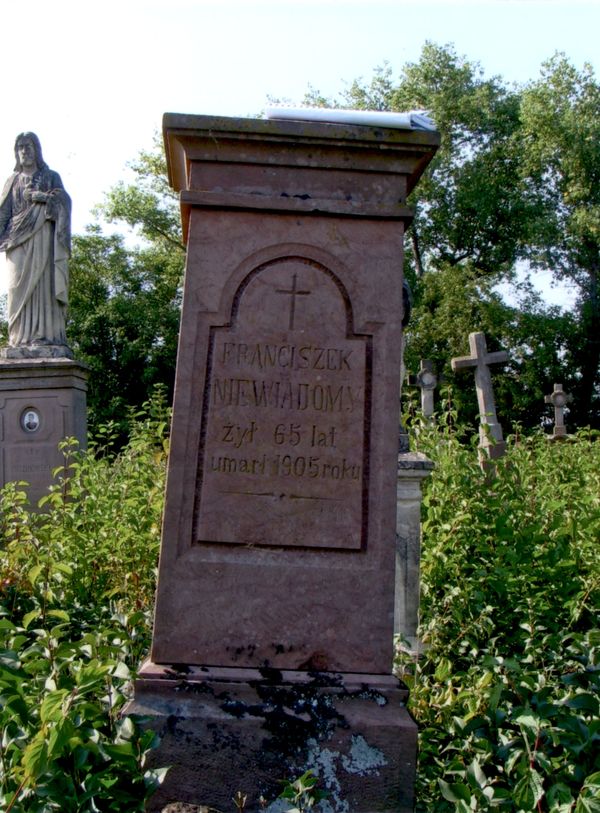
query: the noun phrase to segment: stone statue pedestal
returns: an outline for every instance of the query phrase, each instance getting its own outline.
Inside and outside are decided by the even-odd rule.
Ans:
[[[0,486],[12,481],[23,481],[29,484],[26,489],[31,505],[35,506],[40,498],[46,494],[53,479],[51,471],[63,463],[63,457],[57,446],[67,437],[76,437],[81,449],[85,448],[87,428],[86,411],[87,366],[68,358],[44,357],[27,358],[20,354],[21,348],[6,348],[0,361]]]
[[[8,346],[0,350],[0,359],[17,360],[44,359],[52,358],[55,359],[73,359],[73,353],[67,346],[62,345],[43,344],[45,345],[30,345],[14,347]]]

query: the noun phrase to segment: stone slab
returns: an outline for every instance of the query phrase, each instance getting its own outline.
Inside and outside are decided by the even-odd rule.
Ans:
[[[265,809],[274,813],[283,809],[275,800],[281,789],[280,778],[294,779],[310,768],[319,776],[319,787],[329,793],[323,810],[338,813],[407,813],[413,809],[413,792],[416,757],[416,726],[404,706],[408,692],[395,678],[372,675],[297,674],[272,670],[215,670],[189,669],[180,673],[146,663],[135,686],[135,699],[126,712],[143,715],[161,737],[161,745],[151,756],[152,766],[172,765],[164,783],[146,808],[152,813],[171,803],[190,804],[223,810],[231,809],[231,800],[238,790],[247,795],[247,813]],[[268,801],[266,809],[258,806],[261,795]]]
[[[410,133],[346,125],[223,119],[167,114],[165,136],[171,184],[181,192],[187,259],[152,659],[157,663],[387,674],[391,672],[394,605],[394,543],[396,519],[397,407],[400,369],[403,233],[409,217],[405,198],[435,150],[439,137],[434,133]]]

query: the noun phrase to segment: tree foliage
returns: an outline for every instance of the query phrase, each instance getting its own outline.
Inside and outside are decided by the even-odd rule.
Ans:
[[[98,226],[89,227],[86,233],[74,237],[71,267],[71,293],[68,335],[76,356],[90,366],[90,386],[88,400],[92,427],[113,419],[125,428],[130,407],[138,407],[147,400],[156,384],[165,384],[170,395],[173,387],[179,326],[181,288],[184,258],[179,217],[175,196],[168,187],[164,157],[157,151],[153,153],[144,152],[132,166],[136,180],[130,185],[118,184],[109,192],[100,211],[110,223],[121,223],[134,230],[138,239],[133,241],[118,234],[105,235]]]
[[[337,100],[326,100],[313,88],[306,99],[312,103],[388,110],[427,109],[442,135],[441,148],[410,198],[416,215],[407,236],[407,275],[414,290],[413,320],[408,329],[407,363],[415,370],[419,358],[430,358],[442,373],[450,376],[449,357],[466,352],[468,332],[484,330],[491,346],[507,348],[513,358],[496,391],[499,414],[529,426],[538,424],[544,408],[542,395],[552,390],[554,381],[560,381],[575,395],[570,420],[575,425],[600,425],[600,319],[598,287],[600,134],[600,89],[589,66],[579,73],[563,56],[557,56],[544,65],[540,79],[524,87],[510,87],[499,77],[486,78],[480,66],[458,55],[452,47],[426,43],[418,62],[406,64],[395,82],[388,64],[377,70],[370,82],[355,80]],[[579,295],[574,311],[563,316],[534,297],[524,277],[530,269],[549,271],[558,282],[575,285]],[[517,281],[517,304],[508,306],[494,295],[494,284]],[[456,379],[458,398],[474,412],[474,401],[465,384]]]
[[[524,89],[521,106],[523,151],[521,172],[527,186],[527,195],[534,204],[536,215],[528,221],[528,238],[524,253],[534,268],[550,269],[554,274],[573,283],[578,291],[577,308],[581,329],[571,350],[571,363],[577,371],[575,410],[577,420],[584,424],[587,410],[595,424],[600,418],[599,388],[600,341],[600,88],[589,65],[579,72],[563,55],[557,55],[543,66],[541,78]]]

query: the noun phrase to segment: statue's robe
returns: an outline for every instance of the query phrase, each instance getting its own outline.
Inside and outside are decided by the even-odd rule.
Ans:
[[[0,251],[6,251],[8,270],[8,310],[9,346],[16,347],[26,345],[66,345],[65,325],[68,294],[68,260],[70,252],[70,225],[71,203],[58,174],[44,166],[31,177],[17,171],[8,179],[0,199]],[[47,192],[48,198],[45,203],[32,202],[27,190]]]

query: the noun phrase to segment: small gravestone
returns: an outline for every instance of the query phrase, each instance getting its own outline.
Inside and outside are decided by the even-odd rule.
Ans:
[[[43,159],[40,142],[35,134],[27,132],[18,135],[15,144],[15,169],[8,179],[0,198],[0,251],[5,252],[8,272],[8,346],[0,350],[0,485],[13,481],[26,481],[29,500],[34,503],[47,492],[52,480],[52,470],[64,462],[58,445],[66,437],[75,437],[83,449],[86,441],[86,406],[87,368],[75,361],[66,341],[65,326],[68,295],[68,260],[70,252],[70,229],[71,203],[58,174],[50,169]]]
[[[567,430],[564,419],[564,412],[567,405],[572,399],[571,395],[564,392],[563,388],[561,383],[555,383],[552,393],[544,397],[545,403],[553,405],[554,409],[554,423],[552,439],[564,439],[567,435]]]
[[[419,372],[415,375],[406,376],[409,387],[419,387],[421,395],[421,410],[423,415],[427,420],[434,416],[434,396],[435,390],[438,384],[438,378],[432,362],[426,359],[421,359]]]
[[[509,358],[507,351],[488,352],[484,333],[478,332],[469,334],[470,356],[451,359],[451,364],[453,371],[474,368],[476,388],[480,419],[480,448],[488,458],[496,459],[504,455],[506,446],[503,439],[502,428],[497,418],[491,375],[489,365],[507,362]]]
[[[164,738],[154,761],[174,766],[149,806],[153,811],[174,800],[228,810],[238,789],[248,796],[248,811],[257,810],[260,796],[272,801],[279,791],[278,779],[296,777],[311,768],[320,776],[333,812],[412,811],[417,729],[406,710],[407,691],[392,675],[394,616],[398,406],[402,328],[402,274],[398,273],[405,227],[411,215],[404,202],[440,142],[437,133],[352,123],[234,119],[166,114],[164,130],[170,182],[180,192],[187,258],[164,523],[151,661],[141,670],[131,710],[149,716]]]

